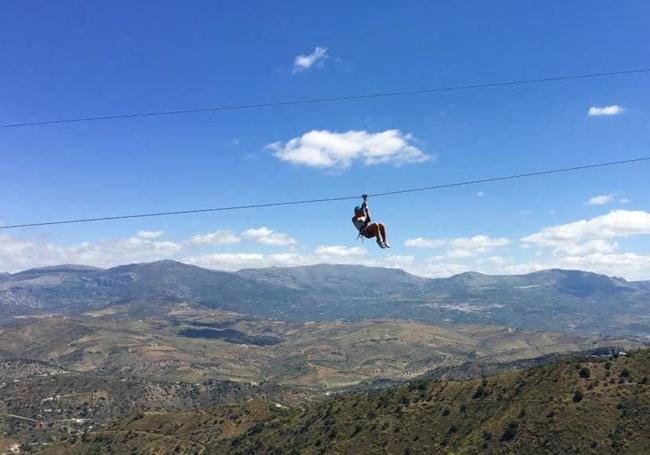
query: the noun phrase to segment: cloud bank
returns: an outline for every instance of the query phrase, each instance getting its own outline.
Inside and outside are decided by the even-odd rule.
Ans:
[[[185,240],[169,240],[163,231],[140,231],[126,238],[94,240],[68,245],[32,239],[23,239],[0,234],[0,272],[14,272],[34,267],[71,263],[108,267],[126,263],[173,259],[209,268],[232,271],[252,267],[313,265],[318,263],[349,264],[400,268],[420,276],[435,277],[446,276],[471,270],[493,274],[516,274],[551,268],[578,269],[635,279],[650,279],[650,255],[639,251],[623,251],[617,240],[633,236],[650,235],[650,211],[615,210],[603,215],[547,227],[521,238],[518,244],[506,238],[483,235],[442,239],[418,237],[407,240],[405,244],[414,254],[379,251],[372,247],[367,249],[359,244],[320,244],[309,247],[301,244],[288,234],[263,226],[236,231],[222,229],[188,236]]]

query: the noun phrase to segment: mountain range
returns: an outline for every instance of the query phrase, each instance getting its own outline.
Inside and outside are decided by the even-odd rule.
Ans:
[[[104,269],[74,265],[47,267],[0,275],[0,312],[8,317],[44,313],[70,313],[126,304],[147,307],[183,303],[193,306],[231,311],[249,315],[291,321],[363,320],[376,318],[417,320],[430,323],[453,322],[498,324],[528,329],[550,330],[593,335],[630,335],[650,338],[650,282],[631,282],[624,279],[575,270],[548,270],[522,275],[493,276],[469,272],[446,278],[429,279],[415,276],[398,269],[326,264],[303,267],[248,269],[233,273],[206,269],[173,261],[160,261],[151,263],[133,264]]]

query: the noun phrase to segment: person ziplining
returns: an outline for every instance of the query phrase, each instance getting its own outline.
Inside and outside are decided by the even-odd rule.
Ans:
[[[354,216],[351,221],[359,232],[359,237],[362,236],[369,239],[372,238],[376,238],[377,245],[381,248],[390,248],[390,246],[387,242],[385,226],[381,223],[376,223],[372,222],[367,201],[368,195],[362,195],[363,201],[362,205],[354,207]]]
[[[173,216],[202,213],[267,208],[294,205],[312,204],[355,199],[359,196],[356,195],[303,200],[284,201],[227,206],[207,208],[128,214],[53,220],[29,223],[11,224],[0,225],[0,231],[11,229],[79,223],[85,223],[168,216]],[[435,190],[502,181],[550,175],[620,165],[644,162],[650,162],[650,155],[629,159],[606,162],[601,162],[570,167],[550,169],[508,175],[504,175],[414,188],[408,188],[374,194],[373,197],[378,197]],[[369,233],[378,228],[385,243],[385,228],[381,223],[375,229],[369,226]],[[362,220],[358,228],[360,232],[365,226],[365,220]],[[366,217],[365,211],[359,208],[359,217]],[[355,220],[358,216],[355,210],[354,225],[358,224]],[[369,196],[365,195],[364,204]]]

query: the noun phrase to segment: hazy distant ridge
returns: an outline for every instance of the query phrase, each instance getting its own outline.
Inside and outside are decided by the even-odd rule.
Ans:
[[[134,264],[105,269],[71,265],[33,269],[0,277],[0,304],[3,314],[16,315],[47,311],[77,311],[136,301],[154,304],[181,303],[288,320],[356,320],[370,318],[391,318],[412,319],[437,323],[447,321],[506,324],[516,327],[609,334],[630,334],[650,338],[650,282],[629,282],[623,279],[586,272],[566,270],[547,270],[523,275],[493,276],[470,272],[448,278],[430,279],[413,276],[401,270],[348,265],[320,265],[301,267],[249,269],[234,273],[210,270],[173,261],[161,261],[152,263]]]

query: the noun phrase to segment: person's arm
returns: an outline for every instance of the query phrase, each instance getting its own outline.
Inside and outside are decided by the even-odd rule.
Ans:
[[[364,210],[366,220],[366,226],[371,223],[371,218],[370,213],[368,208],[367,199],[368,196],[364,194],[362,197],[364,201],[362,205],[362,209]]]

